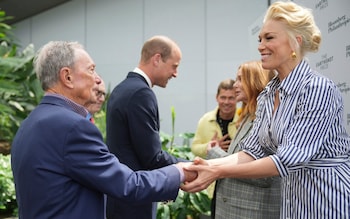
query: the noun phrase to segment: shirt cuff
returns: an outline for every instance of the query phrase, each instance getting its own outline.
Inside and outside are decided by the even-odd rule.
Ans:
[[[180,181],[182,184],[185,180],[185,177],[183,169],[174,164],[172,165],[175,166],[178,170],[180,174]]]

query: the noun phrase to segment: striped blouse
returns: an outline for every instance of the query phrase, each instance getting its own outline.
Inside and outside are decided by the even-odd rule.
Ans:
[[[272,80],[258,97],[258,106],[253,128],[248,137],[240,145],[246,152],[257,158],[270,156],[277,168],[282,179],[282,198],[280,218],[286,219],[315,218],[350,219],[350,163],[349,159],[350,149],[350,138],[344,126],[343,113],[343,105],[341,94],[334,83],[325,77],[311,70],[309,64],[304,60],[281,82],[277,77]],[[273,114],[275,91],[278,89],[280,104]]]

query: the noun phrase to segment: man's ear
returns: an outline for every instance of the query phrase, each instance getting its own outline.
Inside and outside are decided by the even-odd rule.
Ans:
[[[66,86],[70,88],[73,88],[73,77],[71,73],[72,73],[70,68],[66,67],[65,67],[60,70],[60,80],[64,86]]]
[[[158,52],[157,54],[156,54],[152,57],[152,61],[154,65],[154,66],[158,66],[160,62],[162,57],[161,56]]]

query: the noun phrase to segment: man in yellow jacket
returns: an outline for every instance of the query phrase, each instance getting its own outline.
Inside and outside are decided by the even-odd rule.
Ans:
[[[207,150],[208,144],[213,140],[218,140],[220,146],[223,150],[227,151],[232,139],[236,132],[236,127],[235,122],[238,117],[239,116],[235,116],[236,112],[236,103],[235,96],[233,88],[234,80],[230,79],[226,79],[221,82],[220,83],[217,90],[216,101],[217,99],[218,106],[213,110],[204,114],[200,119],[198,123],[197,128],[191,147],[192,153],[197,156],[204,158],[206,158],[207,154]],[[214,188],[214,185],[211,185],[208,189],[208,193],[209,197],[212,197]]]

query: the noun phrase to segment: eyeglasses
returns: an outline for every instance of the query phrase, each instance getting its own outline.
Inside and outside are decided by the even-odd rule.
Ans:
[[[103,97],[101,96],[105,97],[106,95],[106,93],[102,91],[97,91],[96,95],[97,95],[98,98]]]

